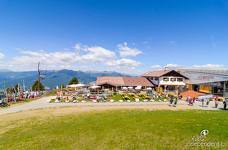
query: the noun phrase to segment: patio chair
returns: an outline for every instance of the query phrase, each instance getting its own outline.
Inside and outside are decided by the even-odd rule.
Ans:
[[[110,101],[111,103],[115,102],[112,98]]]
[[[139,98],[135,98],[135,102],[140,102]]]
[[[73,103],[78,103],[78,100],[74,99],[76,100],[73,100]]]

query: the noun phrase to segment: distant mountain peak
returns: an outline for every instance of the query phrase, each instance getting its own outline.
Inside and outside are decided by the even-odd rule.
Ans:
[[[85,83],[86,84],[91,82],[96,81],[97,76],[126,76],[126,75],[121,73],[109,71],[101,71],[103,72],[95,71],[77,71],[64,69],[62,70],[45,70],[41,72],[45,72],[44,80],[42,80],[42,83],[47,87],[54,88],[59,85],[64,84],[66,85],[72,77],[77,77],[81,83]],[[14,72],[6,70],[2,70],[5,72],[1,72],[0,70],[0,81],[5,81],[5,87],[11,87],[17,85],[15,84],[20,84],[22,85],[23,80],[27,88],[29,88],[37,78],[37,71],[16,72]],[[3,88],[3,84],[0,84],[0,89]]]

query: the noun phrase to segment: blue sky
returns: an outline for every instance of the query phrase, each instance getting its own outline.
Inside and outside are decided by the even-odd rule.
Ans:
[[[222,0],[134,0],[30,0],[1,0],[0,3],[0,68],[5,68],[13,70],[33,70],[37,61],[41,61],[44,69],[57,69],[92,70],[112,70],[124,72],[135,72],[140,73],[157,67],[166,66],[184,66],[207,67],[224,67],[228,66],[227,58],[228,54],[228,1]]]

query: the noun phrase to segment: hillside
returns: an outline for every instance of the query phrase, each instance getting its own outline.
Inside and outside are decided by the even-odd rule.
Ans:
[[[81,83],[89,83],[95,81],[97,76],[123,76],[123,74],[116,72],[85,72],[81,71],[65,70],[61,70],[59,71],[42,71],[42,74],[44,74],[44,80],[41,82],[46,86],[52,88],[56,87],[57,85],[66,84],[67,84],[69,80],[73,77],[77,77]],[[19,72],[5,71],[1,71],[0,74],[0,88],[8,87],[16,85],[18,83],[22,85],[24,81],[24,83],[26,87],[27,88],[31,86],[33,82],[37,79],[37,72],[35,71]]]

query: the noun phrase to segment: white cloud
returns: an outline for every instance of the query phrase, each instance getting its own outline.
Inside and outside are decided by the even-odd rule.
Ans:
[[[86,62],[84,61],[88,62],[86,61],[95,62],[103,62],[111,59],[115,59],[116,56],[114,52],[110,50],[109,50],[102,47],[97,46],[93,47],[89,47],[83,50],[86,52],[86,53],[80,56],[81,61]]]
[[[66,51],[62,51],[50,52],[42,50],[43,51],[22,51],[20,56],[13,58],[12,62],[11,63],[16,69],[23,70],[32,70],[36,69],[37,63],[40,62],[41,62],[42,65],[47,67],[49,69],[61,69],[68,68],[74,63],[77,61],[76,53],[74,52]]]
[[[172,68],[181,67],[181,65],[175,64],[167,64],[163,67]]]
[[[160,65],[153,65],[150,67],[154,69],[155,68],[162,68],[162,66]]]
[[[72,47],[76,50],[80,50],[81,48],[81,44],[80,43],[76,43],[74,47]]]
[[[0,52],[0,60],[4,59],[5,55],[4,54]]]
[[[139,66],[143,64],[142,63],[132,59],[123,58],[121,59],[114,60],[107,62],[108,68],[107,66],[106,70],[111,70],[109,69],[116,71],[122,72],[128,74],[135,74],[133,75],[139,74],[137,75],[142,74],[142,72],[136,69],[138,68],[135,68]]]
[[[43,51],[22,51],[20,56],[13,58],[12,64],[15,66],[22,66],[26,69],[28,70],[34,68],[37,64],[39,62],[51,69],[57,69],[72,68],[78,63],[83,63],[87,64],[94,63],[105,63],[110,60],[115,59],[115,53],[102,47],[88,47],[85,49],[83,49],[83,54],[78,54],[77,51],[60,51],[50,52],[42,50]],[[77,47],[79,51],[82,48]]]
[[[76,44],[72,50],[68,50],[54,51],[51,52],[46,50],[35,51],[29,50],[21,50],[19,56],[15,57],[10,61],[9,65],[12,65],[11,69],[19,71],[23,70],[36,70],[38,62],[41,62],[42,68],[45,69],[51,69],[56,70],[65,69],[95,70],[108,70],[117,71],[122,70],[120,71],[132,69],[140,65],[141,63],[132,59],[122,58],[118,57],[114,51],[105,48],[100,46],[91,46]]]
[[[206,64],[204,65],[194,65],[191,67],[198,68],[222,68],[225,66],[221,64]]]
[[[118,45],[119,51],[120,56],[122,57],[126,57],[130,56],[134,57],[142,53],[141,51],[136,48],[130,48],[127,43],[128,42],[124,42],[124,43]]]
[[[140,65],[141,65],[141,63],[137,61],[130,59],[123,58],[121,59],[120,59],[108,62],[107,64],[111,66],[128,67],[136,67]]]
[[[195,69],[193,68],[198,69],[202,69],[200,68],[205,69],[217,69],[221,68],[223,69],[227,67],[221,64],[207,64],[199,65],[185,66],[177,64],[168,64],[162,67],[162,65],[153,65],[150,67],[154,69],[167,68],[187,68],[191,69],[189,68]]]

